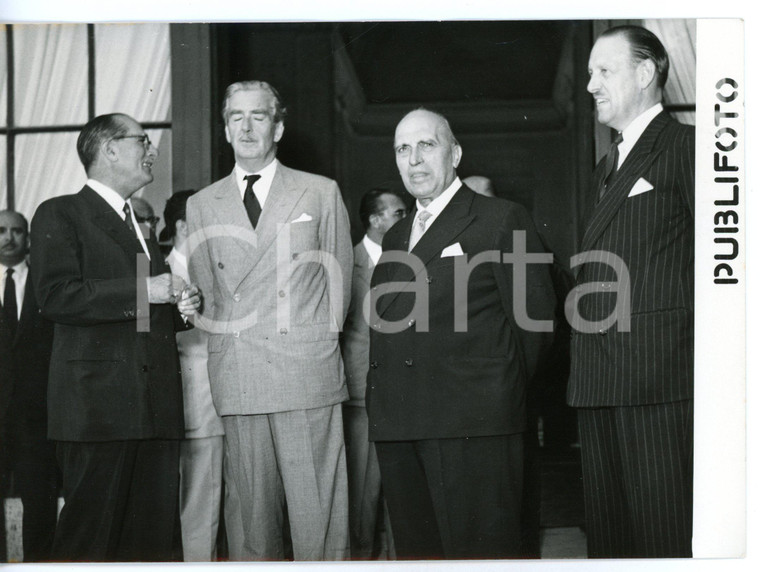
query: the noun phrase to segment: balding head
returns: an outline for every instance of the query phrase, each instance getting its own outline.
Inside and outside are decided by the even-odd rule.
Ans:
[[[456,168],[461,160],[462,150],[454,135],[446,118],[439,114],[425,109],[418,109],[407,114],[398,124],[395,132],[394,147],[397,166],[406,189],[425,206],[445,191],[456,178]]]

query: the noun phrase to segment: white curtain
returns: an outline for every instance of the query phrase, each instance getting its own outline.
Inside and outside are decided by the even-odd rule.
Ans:
[[[695,104],[696,100],[696,19],[647,19],[643,21],[643,26],[653,32],[662,42],[668,53],[670,61],[670,69],[667,83],[665,87],[664,99],[666,104]],[[695,121],[695,112],[677,112],[673,114],[679,121],[694,125]]]
[[[20,127],[83,124],[87,119],[88,92],[87,79],[87,38],[86,25],[80,24],[14,26],[15,71],[17,79],[15,93],[16,125]],[[95,25],[95,73],[96,113],[125,112],[139,121],[170,121],[170,61],[168,24]],[[16,209],[29,218],[40,203],[47,198],[78,191],[87,178],[76,154],[75,144],[77,132],[20,135],[16,136],[15,169],[15,195]],[[152,130],[149,134],[160,152],[163,130]],[[171,193],[170,180],[162,180],[159,186]],[[159,160],[168,161],[171,153],[168,148]]]

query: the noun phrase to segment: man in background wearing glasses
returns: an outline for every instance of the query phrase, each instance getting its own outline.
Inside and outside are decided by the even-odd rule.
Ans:
[[[32,279],[42,314],[55,323],[49,382],[48,437],[56,442],[56,452],[63,476],[64,503],[54,541],[52,559],[66,561],[103,561],[166,560],[178,557],[174,551],[177,520],[179,438],[183,437],[183,409],[174,329],[185,326],[177,310],[188,317],[201,305],[197,290],[169,272],[154,237],[139,226],[130,203],[130,196],[153,180],[152,167],[158,153],[139,123],[122,113],[95,117],[81,130],[76,147],[89,179],[80,193],[53,198],[40,205],[32,221]]]

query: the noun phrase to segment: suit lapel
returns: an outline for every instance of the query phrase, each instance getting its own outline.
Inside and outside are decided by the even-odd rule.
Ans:
[[[425,232],[410,254],[415,256],[426,266],[441,253],[443,249],[453,243],[454,239],[466,229],[475,217],[468,213],[475,193],[463,185],[455,194],[449,203]],[[408,266],[401,264],[395,264],[388,281],[410,282],[418,278],[419,272],[412,273]],[[410,230],[416,214],[416,210],[403,220],[404,226],[399,229],[402,233],[403,241],[397,250],[404,250],[408,247]],[[378,310],[381,316],[402,290],[384,295]]]
[[[257,237],[257,246],[249,262],[249,268],[252,269],[261,259],[263,255],[271,246],[278,234],[289,229],[288,222],[298,214],[293,212],[302,195],[306,192],[306,187],[298,187],[294,178],[288,169],[281,164],[278,164],[256,231]]]
[[[125,223],[112,207],[94,191],[87,186],[78,194],[85,203],[90,211],[92,222],[113,239],[121,248],[130,260],[131,265],[136,267],[135,255],[144,252],[136,235],[129,230]]]
[[[590,250],[628,198],[628,194],[633,185],[646,171],[659,154],[661,150],[655,148],[657,140],[662,130],[670,119],[666,113],[662,112],[652,120],[643,133],[620,168],[612,183],[602,198],[596,205],[590,216],[582,242],[581,251]],[[594,178],[596,184],[596,190],[601,183],[598,168]]]

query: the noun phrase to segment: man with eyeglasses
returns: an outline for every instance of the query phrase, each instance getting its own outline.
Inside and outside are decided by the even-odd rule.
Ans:
[[[140,230],[129,197],[153,180],[152,167],[158,153],[138,122],[123,113],[95,117],[81,130],[76,148],[89,179],[78,194],[58,196],[41,204],[32,221],[31,275],[42,315],[55,323],[48,392],[48,437],[56,442],[56,452],[63,476],[64,505],[53,542],[52,559],[63,561],[162,561],[176,558],[179,441],[183,436],[183,406],[174,328],[185,327],[180,315],[191,316],[200,305],[198,290],[169,272],[154,237]]]

